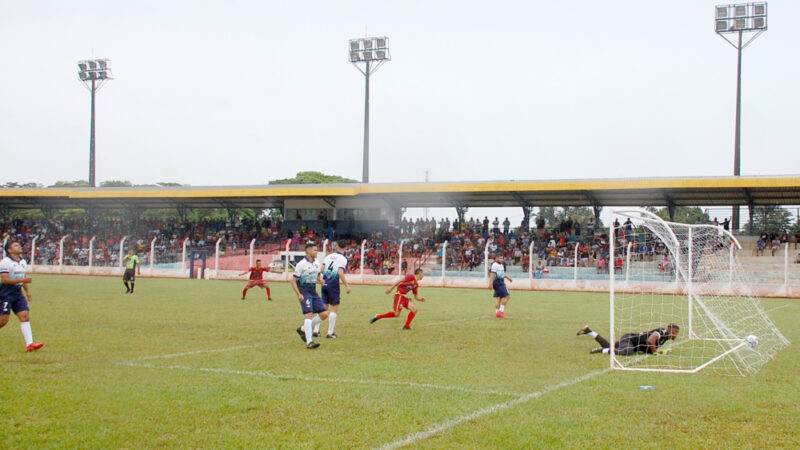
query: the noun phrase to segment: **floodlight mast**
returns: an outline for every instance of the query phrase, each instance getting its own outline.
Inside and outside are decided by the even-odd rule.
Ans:
[[[95,94],[107,81],[113,79],[113,75],[108,65],[109,59],[95,59],[93,60],[84,60],[78,62],[79,71],[78,74],[80,80],[91,93],[90,144],[89,177],[89,183],[90,187],[96,187],[95,170]]]
[[[388,44],[390,40],[386,36],[376,37],[353,39],[349,39],[349,60],[365,77],[365,103],[364,126],[363,161],[362,172],[362,183],[369,183],[369,83],[370,75],[375,72],[386,62],[391,60]],[[363,69],[359,66],[360,62],[364,64]]]
[[[741,120],[741,86],[742,50],[765,31],[767,30],[767,2],[749,3],[723,5],[716,5],[715,10],[715,32],[737,49],[737,83],[734,152],[734,176],[740,176],[740,142]],[[731,231],[739,231],[739,205],[732,206]],[[743,45],[743,33],[756,33],[747,40]],[[735,43],[725,34],[733,34],[738,36]]]

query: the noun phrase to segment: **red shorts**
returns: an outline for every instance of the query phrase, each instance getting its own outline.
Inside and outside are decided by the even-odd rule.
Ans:
[[[260,287],[265,288],[266,286],[266,281],[262,280],[252,280],[247,284],[246,288],[252,288],[257,286]]]
[[[399,294],[395,294],[393,305],[393,310],[397,311],[400,307],[401,306],[407,309],[408,309],[408,305],[410,300],[409,298],[403,295],[398,293]]]

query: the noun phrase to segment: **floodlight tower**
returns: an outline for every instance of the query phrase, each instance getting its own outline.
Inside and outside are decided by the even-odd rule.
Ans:
[[[734,176],[740,176],[740,133],[741,111],[741,84],[742,50],[767,29],[767,3],[747,3],[715,6],[715,32],[736,48],[738,57],[735,131],[734,150]],[[731,221],[732,230],[739,230],[739,206],[733,206]],[[756,33],[751,36],[743,43],[743,33]],[[729,35],[737,36],[737,43],[730,39]]]
[[[376,71],[386,62],[391,60],[389,49],[388,47],[389,39],[385,37],[374,37],[349,40],[349,60],[365,77],[365,105],[364,128],[364,143],[362,177],[362,183],[369,183],[369,83],[370,75]],[[363,69],[359,64],[364,63]]]
[[[109,59],[95,59],[93,60],[84,60],[78,62],[79,71],[78,73],[80,81],[90,90],[91,94],[90,145],[89,178],[89,183],[90,187],[96,187],[95,174],[95,94],[106,81],[114,78],[108,65]]]

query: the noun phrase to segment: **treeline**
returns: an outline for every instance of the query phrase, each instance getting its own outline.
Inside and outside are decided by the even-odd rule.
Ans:
[[[89,187],[89,182],[85,180],[76,180],[74,181],[56,181],[53,185],[45,186],[41,183],[29,182],[30,183],[7,182],[1,185],[0,188],[13,189],[17,188],[21,189],[44,188],[56,188],[79,187]],[[161,182],[154,184],[134,184],[129,181],[114,180],[100,182],[99,187],[172,187],[189,186],[178,183],[172,182]]]

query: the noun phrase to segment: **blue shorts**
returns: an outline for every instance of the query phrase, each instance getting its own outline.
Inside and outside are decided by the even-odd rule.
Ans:
[[[312,294],[304,293],[303,292],[304,300],[301,304],[303,314],[316,313],[326,311],[326,308],[322,300],[316,292]]]
[[[9,315],[12,310],[16,314],[22,311],[29,311],[29,306],[26,297],[22,294],[22,290],[18,289],[16,293],[10,293],[5,295],[0,298],[0,315]]]
[[[332,286],[324,285],[321,290],[321,296],[324,304],[332,305],[336,305],[340,304],[340,287],[331,285]]]
[[[509,297],[510,295],[506,286],[503,280],[495,280],[493,283],[494,292],[493,297],[498,297],[500,298]]]

